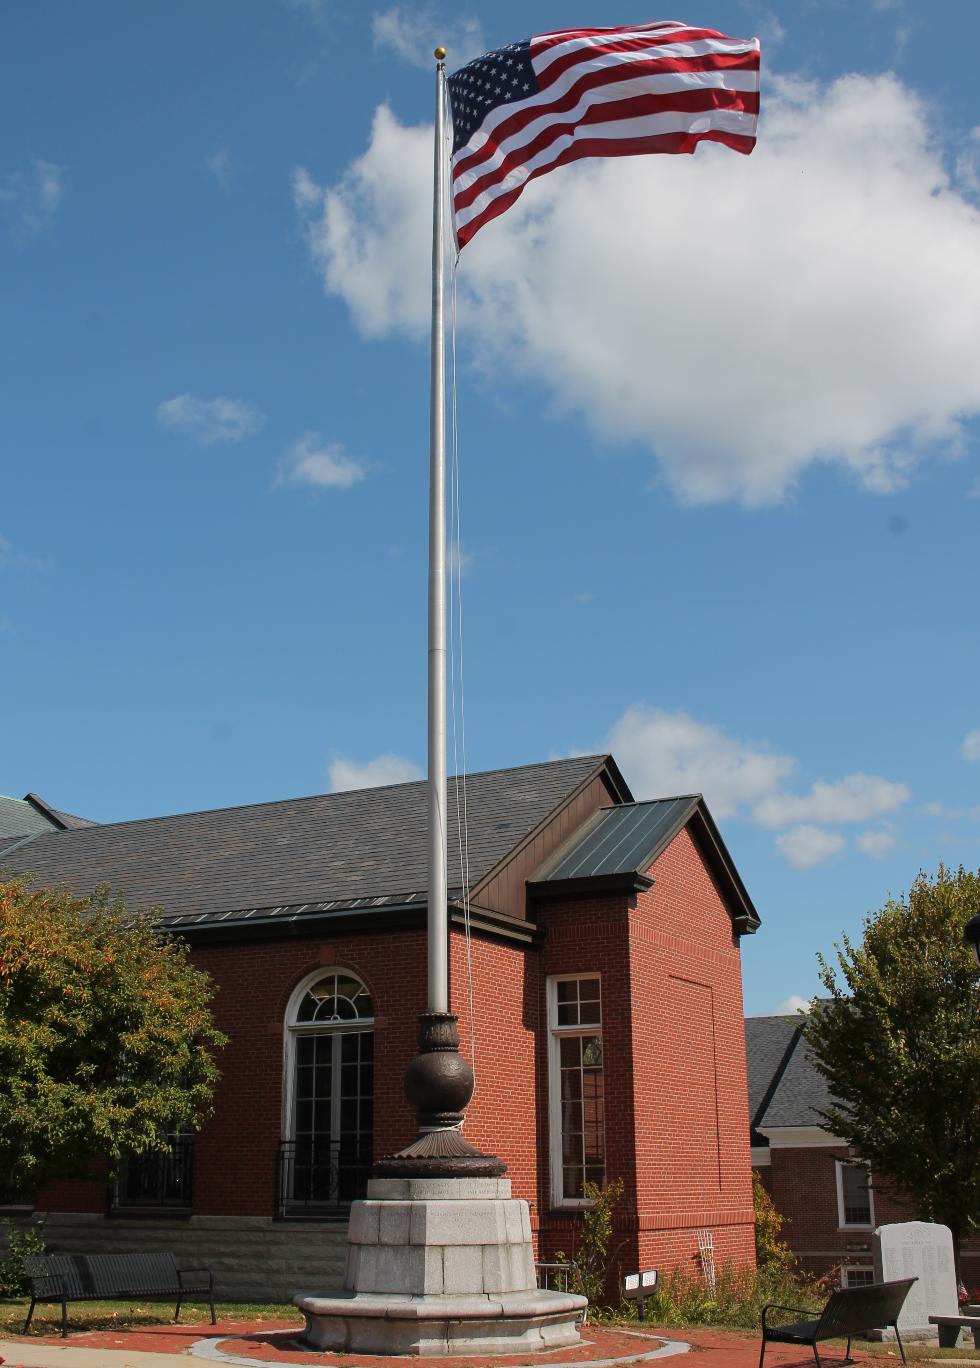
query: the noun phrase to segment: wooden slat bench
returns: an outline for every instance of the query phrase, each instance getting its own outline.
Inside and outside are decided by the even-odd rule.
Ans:
[[[210,1303],[211,1323],[216,1324],[213,1274],[206,1268],[178,1269],[172,1253],[135,1253],[100,1255],[57,1254],[24,1256],[23,1263],[31,1285],[31,1303],[23,1333],[27,1334],[37,1303],[60,1303],[62,1314],[62,1335],[67,1338],[67,1304],[73,1301],[115,1300],[176,1300],[175,1319],[179,1317],[182,1302],[190,1296],[205,1295]]]
[[[887,1327],[894,1328],[903,1364],[907,1361],[897,1325],[897,1319],[915,1278],[841,1289],[831,1296],[818,1317],[775,1326],[769,1324],[769,1313],[776,1310],[812,1318],[812,1313],[800,1308],[786,1307],[771,1304],[764,1307],[762,1317],[762,1343],[759,1363],[762,1368],[767,1342],[811,1345],[817,1368],[822,1368],[817,1346],[818,1342],[847,1336],[847,1359],[850,1360],[852,1336]]]
[[[930,1315],[927,1320],[938,1327],[939,1347],[944,1348],[952,1348],[956,1346],[960,1329],[964,1327],[972,1330],[975,1347],[980,1348],[980,1316],[963,1315],[959,1316],[945,1315]]]

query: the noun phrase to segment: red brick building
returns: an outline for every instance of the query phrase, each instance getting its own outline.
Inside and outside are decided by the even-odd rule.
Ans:
[[[872,1234],[882,1224],[920,1219],[913,1206],[898,1199],[847,1144],[828,1130],[822,1114],[833,1099],[807,1048],[798,1016],[747,1017],[745,1029],[749,1085],[752,1162],[785,1222],[783,1236],[805,1270],[821,1277],[839,1270],[840,1283],[845,1286],[874,1281]],[[980,1283],[980,1249],[974,1241],[963,1250],[964,1275],[971,1289]]]
[[[594,756],[473,775],[467,784],[470,939],[467,945],[460,854],[450,854],[450,989],[464,1053],[472,1054],[478,1085],[465,1122],[468,1139],[505,1160],[516,1195],[530,1200],[540,1259],[575,1247],[586,1181],[623,1180],[614,1241],[620,1267],[696,1265],[699,1232],[710,1234],[716,1263],[754,1261],[740,958],[740,938],[760,924],[745,888],[699,795],[636,804],[611,756]],[[363,1188],[372,1160],[401,1147],[415,1132],[401,1084],[425,1001],[425,788],[409,784],[248,807],[73,829],[45,829],[5,841],[0,813],[0,868],[86,893],[105,881],[132,906],[152,907],[215,980],[217,1023],[228,1036],[214,1116],[195,1137],[174,1137],[167,1157],[136,1160],[119,1182],[62,1183],[36,1195],[34,1208],[48,1213],[49,1238],[62,1249],[169,1247],[212,1264],[222,1295],[279,1296],[341,1279],[346,1209]]]

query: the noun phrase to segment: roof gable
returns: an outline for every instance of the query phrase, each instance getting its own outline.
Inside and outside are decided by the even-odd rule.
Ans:
[[[701,795],[695,794],[625,804],[600,810],[586,825],[572,835],[539,870],[530,886],[538,896],[554,896],[601,886],[643,889],[652,885],[647,870],[682,830],[687,827],[718,884],[738,933],[755,932],[761,921]]]

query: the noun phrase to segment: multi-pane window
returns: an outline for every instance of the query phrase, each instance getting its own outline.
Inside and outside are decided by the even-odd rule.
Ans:
[[[868,1227],[872,1225],[872,1205],[869,1169],[865,1163],[837,1161],[837,1182],[839,1227]]]
[[[186,1132],[166,1136],[167,1148],[150,1150],[128,1159],[111,1191],[112,1206],[116,1208],[191,1208],[194,1135]]]
[[[841,1269],[842,1287],[849,1288],[874,1284],[874,1271],[872,1267],[846,1266]]]
[[[579,1204],[585,1200],[584,1183],[604,1184],[605,1176],[604,1087],[600,981],[598,976],[560,976],[549,980],[552,1197],[556,1204]]]
[[[331,971],[320,976],[302,992],[289,1023],[290,1068],[289,1139],[282,1146],[283,1209],[288,1210],[342,1206],[362,1195],[372,1160],[373,1120],[373,1005],[366,987],[350,973]]]

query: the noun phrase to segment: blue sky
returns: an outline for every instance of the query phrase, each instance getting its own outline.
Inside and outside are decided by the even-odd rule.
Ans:
[[[716,1],[668,15],[763,39],[763,118],[752,158],[704,148],[695,156],[583,164],[542,179],[465,250],[460,267],[459,392],[467,747],[472,770],[611,747],[639,797],[703,788],[765,923],[744,953],[747,1010],[763,1013],[816,990],[815,954],[938,861],[980,866],[977,531],[980,514],[980,95],[973,62],[980,22],[974,0],[797,0],[792,4]],[[0,368],[0,644],[5,718],[0,786],[104,821],[286,797],[410,775],[424,762],[427,341],[431,46],[443,40],[453,62],[540,30],[637,16],[550,3],[353,7],[338,0],[147,0],[143,4],[45,0],[0,14],[0,262],[5,363]]]

